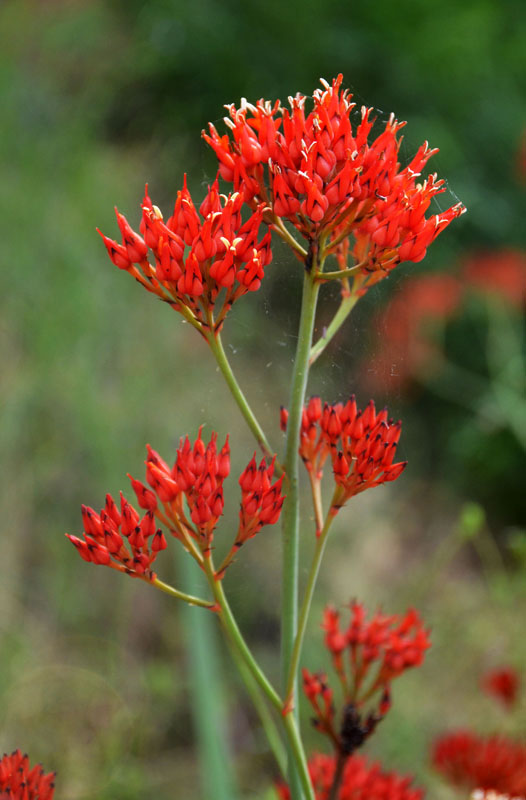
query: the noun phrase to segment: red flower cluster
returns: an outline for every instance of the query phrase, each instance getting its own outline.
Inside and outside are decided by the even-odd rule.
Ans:
[[[384,772],[378,763],[368,763],[364,757],[354,755],[347,760],[344,769],[340,787],[337,795],[337,800],[423,800],[424,790],[412,787],[412,776],[402,776],[394,772]],[[308,762],[309,772],[313,786],[316,800],[329,800],[332,785],[334,781],[336,770],[336,757],[320,754],[315,754]],[[289,800],[291,795],[287,786],[281,784],[276,787],[280,800]]]
[[[409,609],[404,616],[383,614],[378,612],[367,622],[366,611],[361,603],[353,602],[350,607],[351,611],[351,620],[346,630],[340,629],[340,613],[331,607],[326,607],[324,615],[325,645],[332,655],[334,667],[341,681],[347,700],[362,703],[377,691],[389,689],[390,682],[409,668],[421,665],[426,651],[430,645],[428,634],[417,612],[413,609]],[[343,659],[343,653],[348,648],[351,668],[350,682],[347,676]],[[376,674],[371,678],[372,665],[379,665]]]
[[[137,511],[121,493],[120,511],[111,495],[107,494],[105,506],[98,515],[91,507],[82,506],[82,514],[84,529],[83,539],[69,534],[65,534],[76,548],[80,556],[87,562],[107,566],[135,577],[139,577],[148,581],[155,581],[156,575],[150,568],[159,551],[164,550],[168,544],[161,530],[157,528],[153,510],[148,510],[141,519]]]
[[[361,604],[354,601],[351,605],[351,620],[346,630],[340,629],[340,615],[333,607],[326,607],[324,614],[325,645],[331,654],[333,665],[342,686],[345,704],[339,731],[335,727],[335,712],[333,704],[333,692],[328,684],[326,675],[322,673],[313,674],[303,669],[303,689],[315,713],[314,726],[330,738],[339,752],[350,753],[362,744],[389,710],[391,681],[408,669],[422,664],[426,648],[430,646],[428,635],[416,611],[409,609],[403,617],[395,615],[387,616],[377,612],[370,621],[366,620],[365,610]],[[370,711],[363,720],[359,712],[370,700],[379,695],[375,711]]]
[[[19,749],[9,755],[5,754],[0,760],[0,789],[1,797],[7,800],[52,800],[54,793],[54,785],[55,773],[45,774],[40,764],[30,767],[28,756],[22,754]]]
[[[432,758],[434,766],[454,785],[471,789],[493,790],[513,797],[526,796],[526,745],[500,736],[481,737],[468,731],[459,731],[443,736],[436,741],[433,749]]]
[[[393,423],[385,409],[377,413],[372,399],[364,411],[358,410],[354,394],[346,404],[338,403],[332,405],[322,402],[319,397],[312,397],[303,410],[299,453],[310,475],[316,480],[321,480],[325,460],[331,455],[334,478],[338,488],[334,495],[331,513],[336,514],[341,506],[351,497],[365,490],[398,478],[408,462],[393,463],[401,431],[401,422]],[[288,415],[286,410],[281,409],[281,429],[286,430]]]
[[[360,121],[354,130],[350,117],[355,105],[347,91],[341,91],[342,74],[330,84],[322,80],[323,89],[314,91],[312,112],[305,114],[306,96],[299,94],[289,99],[290,109],[262,100],[253,105],[243,100],[241,107],[226,106],[230,115],[224,119],[231,135],[220,136],[213,125],[209,125],[210,133],[202,135],[218,156],[220,175],[255,206],[263,202],[271,207],[275,218],[287,218],[309,241],[323,234],[333,236],[327,241],[326,252],[337,252],[341,242],[352,233],[355,238],[354,255],[366,276],[376,270],[376,277],[368,280],[368,286],[401,261],[420,261],[430,243],[451,221],[466,209],[459,203],[442,213],[426,218],[425,214],[434,195],[445,190],[444,182],[431,175],[423,182],[418,181],[421,171],[434,151],[425,142],[407,167],[401,169],[398,157],[400,142],[399,131],[404,125],[391,116],[381,134],[369,142],[374,122],[371,109],[362,107]]]
[[[181,440],[174,465],[170,467],[149,445],[146,466],[146,480],[151,488],[129,475],[140,508],[146,510],[143,519],[121,494],[121,512],[108,494],[105,507],[98,516],[92,509],[83,506],[84,540],[67,535],[85,560],[106,565],[148,581],[153,581],[157,578],[150,568],[158,552],[166,547],[166,541],[161,529],[156,529],[155,518],[159,519],[189,550],[200,561],[209,554],[216,526],[224,508],[223,483],[230,470],[230,450],[227,438],[221,450],[217,450],[217,433],[212,433],[210,441],[205,446],[200,431],[193,445],[187,437]],[[254,457],[239,479],[242,491],[239,528],[232,548],[217,574],[220,578],[238,549],[264,526],[276,523],[279,518],[284,499],[281,493],[283,477],[271,484],[275,461],[268,466],[264,458],[258,467]]]
[[[520,682],[518,672],[512,667],[506,666],[491,670],[483,676],[482,683],[482,687],[488,694],[492,695],[502,702],[510,710],[516,703],[519,690],[519,686]]]
[[[117,220],[122,236],[122,245],[101,234],[111,259],[116,266],[129,272],[148,290],[169,303],[186,317],[195,321],[204,329],[219,330],[230,307],[242,294],[259,289],[264,273],[264,267],[271,262],[270,231],[258,242],[259,231],[264,209],[260,207],[243,223],[241,217],[241,208],[244,202],[241,193],[220,196],[217,179],[209,189],[197,213],[185,180],[183,189],[178,192],[173,214],[165,223],[159,209],[153,205],[146,191],[142,206],[141,237],[132,229],[125,217],[117,212]],[[148,247],[155,257],[155,267],[148,260]]]

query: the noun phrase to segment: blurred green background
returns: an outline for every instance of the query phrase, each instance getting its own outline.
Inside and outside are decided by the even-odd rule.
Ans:
[[[168,212],[186,171],[197,199],[215,174],[215,159],[199,137],[208,120],[220,126],[224,103],[312,93],[320,78],[342,73],[357,102],[408,120],[400,158],[407,160],[425,138],[441,149],[430,166],[448,180],[448,192],[438,198],[441,209],[461,199],[470,211],[436,241],[423,265],[404,265],[366,297],[313,373],[310,390],[332,401],[353,391],[366,404],[380,340],[390,337],[379,316],[410,275],[444,271],[456,275],[472,252],[525,251],[525,172],[520,153],[526,125],[526,9],[522,0],[446,0],[237,2],[154,0],[5,0],[0,5],[0,239],[2,519],[0,573],[0,751],[21,748],[59,774],[57,798],[119,800],[213,797],[200,771],[192,706],[192,662],[186,642],[198,609],[188,614],[141,583],[83,564],[62,534],[79,532],[81,502],[100,508],[106,491],[128,490],[126,472],[141,476],[146,441],[170,459],[179,437],[201,424],[233,437],[233,474],[223,529],[226,537],[238,511],[235,478],[253,453],[253,444],[204,345],[189,327],[110,264],[94,227],[115,236],[114,204],[136,225],[145,180],[155,203]],[[325,601],[341,605],[355,596],[391,612],[416,604],[432,628],[434,645],[422,669],[403,678],[395,689],[394,708],[367,749],[389,767],[413,773],[435,798],[452,796],[428,768],[428,745],[437,733],[460,724],[525,736],[525,714],[507,718],[478,692],[478,677],[487,668],[508,661],[523,670],[526,654],[523,624],[526,610],[524,304],[506,302],[496,294],[470,295],[453,319],[426,331],[444,354],[432,377],[417,371],[403,387],[395,370],[376,382],[375,397],[405,422],[401,453],[411,464],[396,486],[364,494],[340,516],[316,598],[304,663],[314,670],[325,667],[319,622]],[[278,407],[286,402],[301,275],[286,251],[278,246],[262,290],[238,303],[224,331],[234,367],[272,440],[279,448]],[[279,530],[270,527],[246,548],[225,584],[247,638],[277,680]],[[244,798],[267,798],[275,768],[227,655],[220,651],[220,666],[225,727],[217,735],[230,753]],[[188,563],[164,553],[159,576],[189,586]],[[313,528],[308,510],[303,517],[303,569],[313,548]],[[338,299],[326,290],[319,329]],[[309,746],[325,746],[309,728],[304,714]]]

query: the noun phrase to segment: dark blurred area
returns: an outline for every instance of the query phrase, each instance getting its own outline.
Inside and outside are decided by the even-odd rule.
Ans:
[[[452,725],[485,719],[473,685],[479,665],[507,658],[523,664],[526,651],[518,620],[526,609],[526,548],[524,488],[526,469],[525,305],[526,93],[526,9],[522,0],[340,2],[335,0],[233,2],[153,0],[5,0],[0,5],[0,174],[1,348],[2,554],[0,576],[0,751],[21,747],[61,773],[60,798],[130,800],[145,796],[170,799],[175,781],[184,800],[202,797],[190,709],[190,671],[177,607],[145,586],[82,563],[62,535],[80,530],[80,502],[100,508],[106,491],[127,490],[126,473],[141,474],[146,441],[170,459],[178,438],[202,424],[233,436],[233,477],[246,465],[254,446],[203,343],[169,309],[156,302],[110,264],[94,227],[115,236],[114,204],[137,226],[145,181],[154,202],[169,213],[185,172],[196,200],[215,175],[216,160],[199,135],[210,120],[222,131],[223,104],[306,93],[341,72],[356,102],[408,121],[400,156],[405,163],[425,139],[440,150],[429,166],[448,182],[437,202],[442,209],[461,199],[469,211],[433,244],[423,264],[401,266],[366,296],[313,371],[310,390],[332,401],[355,391],[363,407],[371,395],[405,423],[401,453],[411,464],[399,485],[360,499],[335,533],[316,600],[305,663],[319,669],[320,611],[327,599],[340,605],[359,593],[373,608],[419,604],[433,628],[435,645],[421,674],[409,676],[373,751],[391,767],[415,773],[439,797],[447,797],[428,769],[427,745],[448,721],[443,697],[450,696]],[[279,443],[278,408],[286,401],[300,289],[299,266],[279,244],[261,291],[239,303],[224,332],[236,371],[273,442]],[[276,680],[278,531],[270,528],[235,565],[226,587],[247,636]],[[237,751],[243,796],[270,799],[271,762],[244,695],[224,657],[231,746]],[[455,280],[454,304],[436,305],[443,288],[411,289],[411,281],[444,273]],[[322,294],[318,331],[328,322],[339,297],[333,286]],[[168,555],[163,579],[186,582],[185,564],[171,565]],[[305,565],[314,543],[309,511],[304,518]],[[224,530],[237,514],[234,477]],[[472,531],[464,516],[474,507],[477,521]],[[429,310],[415,318],[415,297]]]

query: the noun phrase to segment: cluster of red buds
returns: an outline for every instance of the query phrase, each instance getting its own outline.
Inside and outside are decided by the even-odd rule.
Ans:
[[[230,471],[230,452],[228,436],[221,450],[217,449],[217,434],[213,432],[207,445],[203,440],[201,428],[193,445],[187,437],[181,440],[174,463],[171,468],[154,449],[147,446],[146,484],[129,475],[140,508],[146,511],[142,518],[121,494],[121,512],[108,494],[106,504],[99,516],[90,508],[83,506],[84,539],[67,535],[85,561],[106,565],[151,582],[157,578],[150,568],[158,552],[166,548],[166,540],[161,530],[156,528],[156,518],[171,532],[200,563],[210,554],[215,529],[224,509],[223,483]],[[221,577],[237,551],[246,540],[256,535],[263,526],[275,524],[279,518],[284,499],[281,492],[283,476],[273,483],[274,459],[269,465],[264,458],[258,468],[254,456],[239,479],[242,492],[238,531],[230,552],[217,572],[216,577]]]
[[[510,711],[515,705],[517,701],[520,687],[520,680],[519,675],[513,667],[507,665],[490,670],[483,677],[481,683],[483,690],[498,700]]]
[[[526,745],[498,735],[485,737],[463,730],[441,736],[434,744],[432,758],[435,768],[454,785],[462,788],[492,790],[513,797],[526,797]]]
[[[0,760],[0,797],[6,800],[52,800],[54,793],[54,785],[55,773],[45,774],[41,764],[30,767],[29,758],[19,750],[15,750],[9,755],[5,754]]]
[[[218,156],[220,174],[255,207],[263,203],[272,209],[274,217],[289,220],[308,240],[326,237],[326,252],[342,253],[341,244],[352,234],[354,238],[353,254],[370,286],[401,261],[421,261],[434,238],[465,210],[460,202],[444,212],[425,218],[433,196],[445,190],[444,182],[434,174],[423,180],[418,180],[426,163],[435,152],[425,142],[408,165],[402,169],[398,159],[401,139],[398,134],[405,123],[399,122],[391,115],[382,132],[370,142],[370,135],[375,122],[371,108],[362,107],[360,123],[353,129],[351,115],[355,106],[348,91],[341,91],[342,74],[329,84],[321,80],[323,88],[313,92],[313,109],[306,115],[306,96],[299,94],[289,100],[290,110],[275,102],[260,100],[254,105],[243,100],[240,108],[226,106],[230,115],[223,120],[231,133],[220,136],[213,124],[203,136]]]
[[[334,756],[316,754],[308,761],[308,768],[314,791],[316,800],[326,800],[334,798],[338,800],[421,800],[424,796],[423,790],[412,786],[412,777],[400,775],[394,772],[385,772],[377,762],[370,763],[363,757],[354,754],[346,761],[337,794],[330,794],[337,774],[337,760]],[[290,791],[286,785],[280,784],[277,788],[280,800],[290,800]]]
[[[364,606],[354,601],[351,605],[351,620],[346,630],[341,630],[339,613],[332,607],[326,607],[324,614],[325,645],[331,654],[333,666],[341,684],[344,701],[342,717],[337,727],[332,690],[324,673],[313,674],[303,669],[303,689],[315,713],[313,723],[317,729],[331,739],[338,754],[349,755],[362,745],[388,711],[391,704],[390,683],[406,670],[422,663],[426,649],[430,646],[428,634],[415,610],[409,609],[403,617],[395,615],[386,616],[378,612],[367,622]],[[369,709],[364,716],[363,710],[366,705]],[[344,652],[348,650],[348,657],[344,659]],[[375,706],[371,709],[372,700]]]
[[[150,568],[159,551],[163,550],[168,546],[162,530],[157,528],[153,510],[148,510],[141,519],[140,515],[121,493],[120,511],[110,493],[106,497],[105,507],[98,514],[88,506],[82,505],[82,515],[84,531],[83,539],[73,535],[65,534],[84,560],[95,564],[107,566],[135,577],[139,577],[147,581],[155,581],[156,575]]]
[[[219,330],[230,307],[242,294],[259,289],[265,268],[272,259],[269,230],[258,242],[259,230],[263,215],[263,206],[258,207],[244,223],[241,217],[244,196],[238,192],[226,196],[220,195],[217,178],[209,189],[197,212],[187,187],[185,178],[183,189],[178,192],[173,214],[165,223],[159,209],[153,205],[146,190],[142,205],[141,236],[133,230],[124,216],[116,211],[118,224],[122,235],[122,245],[101,234],[111,259],[116,266],[130,273],[149,291],[157,295],[186,317],[194,321],[203,332]],[[155,262],[153,266],[148,259],[148,248],[152,251]]]
[[[364,411],[358,410],[354,394],[346,403],[324,404],[319,397],[312,397],[303,409],[299,453],[312,480],[321,481],[325,460],[331,455],[334,477],[337,487],[330,512],[335,515],[341,506],[353,496],[365,490],[398,478],[408,462],[393,463],[401,431],[401,423],[388,419],[387,409],[377,412],[372,399]],[[286,431],[288,412],[281,408],[281,428]]]

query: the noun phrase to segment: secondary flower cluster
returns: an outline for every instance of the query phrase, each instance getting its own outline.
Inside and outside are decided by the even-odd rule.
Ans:
[[[240,108],[226,106],[230,115],[224,120],[231,134],[220,136],[213,124],[203,136],[218,156],[220,174],[254,206],[263,203],[270,205],[276,218],[288,219],[308,240],[331,234],[326,250],[336,252],[340,243],[352,233],[354,237],[354,256],[365,276],[374,271],[380,277],[401,261],[419,261],[424,257],[428,246],[445,227],[465,210],[461,203],[427,219],[425,215],[434,196],[445,190],[444,182],[433,175],[424,180],[418,180],[428,160],[435,152],[424,143],[410,163],[402,169],[398,159],[400,143],[399,131],[405,124],[391,116],[380,134],[370,141],[370,135],[375,121],[370,108],[362,107],[360,123],[353,129],[351,115],[355,107],[348,92],[341,90],[342,74],[329,84],[321,80],[323,88],[313,93],[313,109],[306,114],[306,96],[299,94],[289,98],[290,109],[262,100],[253,105],[243,100]]]
[[[349,758],[344,767],[339,790],[335,796],[336,800],[422,800],[424,794],[423,790],[412,786],[412,777],[400,775],[394,772],[385,772],[377,762],[369,763],[365,758],[355,755]],[[315,794],[316,800],[329,800],[337,769],[337,762],[335,757],[316,753],[308,762],[308,768]],[[277,788],[280,800],[290,800],[290,792],[287,786],[280,784]]]
[[[150,568],[159,551],[163,550],[168,546],[162,530],[157,528],[153,510],[148,510],[141,519],[138,512],[121,493],[120,498],[120,511],[110,493],[106,497],[105,506],[98,515],[91,507],[82,505],[82,514],[84,530],[83,539],[73,535],[66,534],[84,561],[107,566],[135,577],[154,582],[156,575]]]
[[[331,455],[334,478],[338,488],[334,495],[331,513],[336,514],[341,506],[353,496],[365,490],[396,479],[405,468],[407,462],[393,463],[401,431],[401,422],[394,423],[388,416],[387,408],[377,412],[372,399],[364,411],[358,410],[354,394],[347,403],[324,404],[319,397],[312,397],[303,409],[299,453],[312,479],[317,481],[321,479],[326,458]],[[284,431],[287,425],[288,411],[281,409],[281,426]]]
[[[501,736],[483,737],[468,731],[458,731],[439,738],[435,743],[432,755],[433,765],[454,785],[463,788],[492,790],[514,797],[526,796],[526,745]]]
[[[146,484],[129,475],[139,507],[145,511],[143,516],[121,495],[120,512],[111,496],[107,495],[105,508],[98,514],[91,508],[83,506],[84,539],[66,534],[84,560],[107,566],[151,582],[157,578],[151,567],[159,551],[167,547],[165,536],[156,526],[156,518],[178,539],[200,563],[210,554],[215,529],[224,507],[223,483],[230,471],[230,450],[227,438],[220,451],[217,447],[217,434],[213,432],[208,443],[204,443],[200,430],[193,445],[187,436],[181,440],[174,463],[171,468],[154,449],[147,446]],[[276,523],[279,518],[284,498],[281,492],[283,477],[272,483],[274,460],[268,465],[264,458],[258,466],[254,456],[239,478],[242,494],[238,529],[232,548],[218,572],[220,578],[242,544],[257,533],[263,526]]]
[[[390,683],[406,670],[421,664],[426,650],[430,645],[428,635],[416,611],[409,609],[403,617],[395,615],[386,616],[378,612],[368,622],[363,604],[352,602],[351,607],[351,620],[346,630],[341,630],[339,613],[332,607],[326,607],[324,614],[325,645],[331,654],[333,666],[342,686],[344,701],[342,718],[337,729],[333,701],[333,692],[324,673],[313,674],[303,669],[303,689],[315,713],[314,723],[316,728],[330,738],[339,753],[347,755],[357,749],[374,730],[377,724],[386,714],[390,706]],[[376,698],[376,706],[363,717],[362,708]]]
[[[41,764],[30,767],[29,758],[19,750],[15,750],[10,755],[4,754],[0,761],[0,796],[6,800],[52,800],[54,793],[54,785],[55,773],[45,774]]]
[[[115,265],[131,274],[149,291],[171,304],[173,308],[200,325],[204,329],[219,330],[230,307],[242,294],[259,289],[265,268],[271,262],[270,231],[258,241],[259,230],[263,215],[263,207],[259,207],[244,223],[240,217],[244,200],[240,193],[220,195],[217,178],[197,211],[187,187],[185,178],[183,189],[178,192],[173,214],[165,223],[159,209],[153,205],[146,190],[142,205],[141,236],[133,230],[123,215],[117,212],[117,220],[122,236],[122,245],[101,234],[111,259]],[[152,251],[155,262],[153,266],[148,259],[148,248]]]

